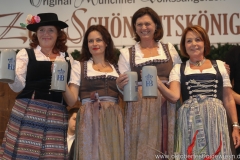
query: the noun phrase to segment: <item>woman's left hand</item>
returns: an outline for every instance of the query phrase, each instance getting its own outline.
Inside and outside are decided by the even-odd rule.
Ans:
[[[233,127],[232,138],[233,136],[233,141],[235,148],[238,148],[240,145],[240,138],[239,129],[237,127]]]

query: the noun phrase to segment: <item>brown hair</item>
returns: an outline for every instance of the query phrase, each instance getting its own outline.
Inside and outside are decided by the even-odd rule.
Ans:
[[[66,52],[68,48],[66,45],[67,41],[67,36],[65,32],[59,28],[60,27],[55,26],[57,30],[58,36],[54,47],[52,51],[52,52],[56,54],[57,53],[59,53],[59,51],[62,52]],[[39,44],[38,37],[37,39],[37,34],[35,33],[33,33],[32,38],[30,40],[30,44],[28,44],[32,47],[30,48],[36,48]]]
[[[92,56],[92,55],[89,50],[88,45],[88,36],[92,31],[96,31],[100,33],[102,36],[103,40],[107,45],[106,49],[105,50],[105,60],[106,60],[112,64],[117,64],[117,58],[115,53],[114,52],[114,44],[110,34],[106,28],[104,26],[100,25],[93,25],[89,27],[84,36],[82,47],[80,59],[78,60],[82,61],[86,61],[89,60]]]
[[[74,113],[78,113],[79,108],[71,108],[68,112],[68,120],[71,118]]]
[[[163,35],[163,28],[162,24],[158,15],[154,10],[149,7],[143,7],[145,8],[141,8],[135,12],[132,18],[132,26],[135,36],[134,40],[137,42],[139,42],[141,40],[139,36],[137,35],[136,31],[136,27],[135,27],[137,19],[145,15],[149,15],[155,24],[156,26],[156,30],[154,34],[154,38],[152,38],[156,41],[158,41],[162,39]]]
[[[210,52],[210,42],[207,32],[206,33],[205,29],[198,25],[192,25],[194,26],[190,26],[186,28],[183,32],[180,43],[180,47],[181,55],[185,57],[189,58],[189,56],[186,51],[185,43],[186,39],[186,34],[190,31],[192,31],[197,34],[204,43],[204,56],[207,56]]]

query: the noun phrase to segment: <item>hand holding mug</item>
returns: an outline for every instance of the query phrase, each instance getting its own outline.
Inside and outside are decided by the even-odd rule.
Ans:
[[[67,75],[68,69],[68,65],[66,61],[54,61],[52,70],[52,74],[51,89],[52,90],[60,92],[62,92],[66,90]]]
[[[127,74],[120,74],[120,76],[116,79],[116,83],[119,89],[122,90],[123,90],[124,87],[128,82],[129,81],[128,76]]]
[[[157,97],[157,70],[155,66],[144,66],[142,69],[142,93],[143,97]]]
[[[7,49],[3,50],[0,54],[0,82],[9,83],[13,83],[15,79],[15,74],[16,58],[16,52],[10,49]]]
[[[122,74],[117,78],[116,83],[118,87],[121,91],[120,91],[123,95],[123,100],[126,101],[137,101],[138,99],[138,79],[137,79],[138,77],[136,72],[135,72],[128,71],[123,74]]]

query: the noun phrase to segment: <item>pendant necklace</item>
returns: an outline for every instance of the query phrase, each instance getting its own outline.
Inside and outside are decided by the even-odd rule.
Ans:
[[[48,57],[52,54],[50,53],[48,53],[48,54],[41,52],[47,57]]]
[[[155,49],[156,45],[156,44],[151,45],[151,48],[150,46],[148,47],[142,47],[140,43],[139,45],[142,50],[147,50],[147,52],[151,55],[152,54],[154,49]]]
[[[93,60],[93,65],[94,63],[95,67],[98,71],[102,71],[101,70],[100,68],[96,68],[97,67],[94,61]],[[101,62],[101,66],[104,68],[108,67],[106,66],[108,65],[103,65]]]
[[[198,67],[204,64],[204,63],[206,59],[204,56],[204,59],[200,61],[194,62],[192,62],[189,58],[189,63],[195,66],[199,66]]]

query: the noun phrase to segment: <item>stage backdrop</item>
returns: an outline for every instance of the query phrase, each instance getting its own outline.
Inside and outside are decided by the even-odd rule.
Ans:
[[[37,13],[48,12],[54,12],[58,14],[60,20],[65,21],[70,27],[64,30],[67,32],[69,50],[77,49],[79,50],[82,44],[82,39],[85,32],[90,25],[97,24],[102,24],[108,29],[112,36],[115,44],[119,48],[134,44],[133,38],[133,33],[131,29],[131,18],[134,12],[140,8],[147,6],[153,8],[158,14],[163,23],[164,29],[164,35],[163,42],[170,42],[174,44],[179,44],[180,38],[184,28],[189,25],[196,24],[202,25],[207,30],[210,37],[211,43],[240,43],[240,12],[239,8],[240,4],[240,0],[1,0],[0,9],[0,49],[11,48],[16,49],[20,49],[24,47],[28,47],[30,31],[29,33],[25,28],[20,28],[20,23],[25,23],[25,20],[28,14],[36,15]]]

